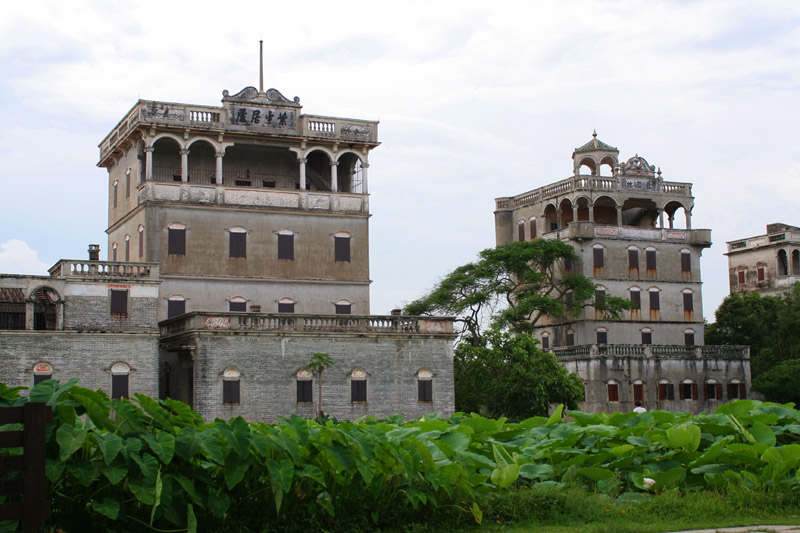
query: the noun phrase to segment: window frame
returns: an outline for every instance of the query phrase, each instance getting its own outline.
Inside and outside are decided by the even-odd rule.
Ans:
[[[349,234],[334,234],[334,258],[335,262],[344,262],[348,263],[351,262],[351,238]]]
[[[180,224],[173,224],[167,227],[168,232],[167,239],[167,255],[186,256],[186,248],[187,232],[186,227]]]
[[[351,392],[350,403],[368,403],[367,386],[367,377],[366,372],[362,369],[357,369],[351,372],[350,380],[351,384]]]
[[[109,311],[112,316],[128,316],[129,308],[129,289],[125,289],[111,288],[109,294]]]
[[[229,231],[229,258],[247,258],[247,230],[243,228],[231,228]]]
[[[186,298],[181,295],[170,295],[167,299],[167,318],[172,318],[186,313]]]
[[[115,399],[130,398],[130,376],[132,369],[127,363],[120,361],[112,365],[110,369],[111,379],[111,387],[110,398]],[[123,390],[119,390],[121,387]]]
[[[239,370],[234,367],[228,367],[223,371],[222,378],[222,403],[226,405],[236,405],[241,404],[241,374]]]
[[[280,260],[289,260],[293,261],[295,259],[294,250],[294,239],[295,233],[288,230],[280,230],[277,235],[277,247],[278,245],[277,258]]]

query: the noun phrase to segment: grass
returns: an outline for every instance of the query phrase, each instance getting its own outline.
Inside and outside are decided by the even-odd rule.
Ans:
[[[478,502],[483,512],[483,526],[477,526],[467,512],[452,516],[447,523],[440,522],[436,525],[409,525],[405,531],[458,531],[464,533],[487,532],[618,533],[658,532],[769,524],[800,525],[800,495],[791,493],[758,492],[739,487],[730,487],[724,491],[668,492],[661,494],[623,494],[613,497],[588,491],[581,488],[535,488],[485,495]]]

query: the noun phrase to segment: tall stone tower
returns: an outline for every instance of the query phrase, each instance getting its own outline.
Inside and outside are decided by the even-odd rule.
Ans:
[[[194,310],[285,312],[329,314],[369,314],[368,152],[377,146],[378,122],[305,115],[297,97],[290,101],[274,88],[264,92],[249,86],[233,96],[224,90],[221,107],[139,100],[101,143],[99,166],[108,169],[109,199],[108,260],[159,263],[162,282],[158,308],[159,320]]]

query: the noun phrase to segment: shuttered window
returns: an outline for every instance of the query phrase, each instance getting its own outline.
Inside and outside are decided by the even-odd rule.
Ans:
[[[229,311],[234,312],[245,312],[246,310],[246,301],[230,301],[229,304]]]
[[[685,312],[689,312],[693,311],[693,294],[691,293],[683,293],[683,302],[684,310]]]
[[[114,315],[128,315],[128,290],[123,290],[111,289],[110,293],[110,312]]]
[[[350,237],[341,237],[337,236],[335,239],[335,261],[340,262],[350,262]]]
[[[418,402],[432,402],[432,380],[418,380]]]
[[[278,303],[278,312],[281,313],[294,313],[294,308],[295,304],[293,303]]]
[[[613,402],[619,402],[618,387],[618,383],[608,383],[608,401]]]
[[[630,299],[632,303],[632,309],[636,310],[637,309],[641,309],[641,296],[639,290],[630,290]]]
[[[168,318],[170,318],[181,315],[185,313],[186,304],[185,300],[181,299],[182,300],[168,300]]]
[[[691,271],[691,254],[683,252],[681,255],[681,272],[687,272]]]
[[[670,383],[659,383],[658,389],[659,391],[659,401],[665,401],[674,400],[674,385]]]
[[[33,382],[34,386],[43,381],[47,380],[52,379],[52,374],[34,374],[33,378]]]
[[[234,232],[230,232],[229,255],[232,258],[246,258],[246,240],[247,232]]]
[[[607,331],[603,330],[599,330],[596,332],[597,344],[607,344],[608,342],[608,338]]]
[[[530,223],[530,236],[531,240],[535,239],[537,236],[536,220],[531,218]]]
[[[646,250],[646,268],[649,270],[656,270],[656,250]]]
[[[739,269],[738,272],[738,284],[742,285],[745,284],[745,272],[743,269]]]
[[[185,255],[185,244],[186,230],[184,229],[168,228],[168,255]]]
[[[312,380],[297,380],[297,403],[310,403],[313,401],[312,390]]]
[[[648,345],[652,344],[652,332],[648,331],[643,331],[641,332],[642,344],[644,345]]]
[[[657,291],[649,291],[650,306],[650,310],[660,310],[660,293]]]
[[[520,241],[524,241],[525,239],[525,227],[523,222],[518,223],[518,240]]]
[[[569,330],[566,334],[566,345],[569,346],[573,346],[574,344],[574,332]]]
[[[351,314],[351,304],[335,304],[335,314],[342,314],[347,315]]]
[[[366,380],[351,380],[351,402],[367,402],[367,384]]]
[[[765,280],[765,267],[762,265],[758,265],[757,270],[757,279],[760,283],[761,282]]]
[[[684,335],[684,344],[687,346],[693,346],[695,343],[695,336],[693,332],[685,332]]]
[[[112,399],[129,398],[129,374],[112,374],[112,393],[111,395]]]
[[[638,250],[634,249],[628,249],[628,260],[629,266],[628,264],[629,269],[638,269],[639,267]]]
[[[240,403],[240,380],[223,380],[223,403],[230,404],[236,404]]]
[[[633,388],[634,398],[634,402],[638,402],[636,401],[642,402],[644,401],[643,384],[641,383],[634,383]]]
[[[680,400],[693,400],[697,399],[697,385],[693,383],[680,383]]]
[[[550,347],[549,335],[544,335],[541,337],[541,341],[542,349],[547,351]]]
[[[593,254],[594,268],[604,268],[604,248],[593,248]]]
[[[294,234],[278,234],[278,259],[294,260]]]

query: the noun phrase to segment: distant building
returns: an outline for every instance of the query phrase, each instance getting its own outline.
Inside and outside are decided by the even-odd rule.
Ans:
[[[711,232],[707,229],[692,229],[691,216],[694,206],[691,183],[665,181],[659,171],[638,154],[620,163],[618,149],[600,141],[595,133],[589,142],[573,151],[573,176],[512,197],[497,198],[495,216],[497,245],[535,238],[559,239],[571,245],[580,259],[576,264],[561,264],[563,272],[580,272],[597,284],[597,300],[609,295],[631,299],[633,307],[621,321],[609,321],[601,311],[590,307],[578,314],[544,318],[537,324],[536,335],[545,349],[553,350],[587,385],[584,411],[632,410],[635,401],[641,401],[650,409],[669,409],[700,412],[725,401],[746,396],[750,384],[749,351],[746,347],[704,347],[700,259],[703,249],[711,246]]]
[[[778,295],[792,288],[795,282],[800,281],[800,228],[781,223],[767,224],[765,234],[744,239],[727,242],[727,250],[730,290],[731,294],[746,291],[755,291],[765,295]]]
[[[249,86],[233,96],[224,90],[221,107],[139,100],[101,143],[99,166],[108,169],[108,261],[99,261],[99,246],[91,245],[89,261],[64,260],[51,269],[49,277],[0,275],[0,379],[11,385],[31,386],[46,376],[62,380],[80,376],[82,386],[106,389],[111,395],[126,396],[137,392],[179,399],[193,406],[205,418],[243,416],[252,421],[269,421],[294,414],[312,417],[319,387],[307,366],[316,351],[330,354],[335,364],[323,374],[323,411],[336,418],[353,419],[364,415],[416,417],[431,412],[453,413],[453,319],[370,315],[368,155],[378,144],[378,122],[302,114],[298,97],[290,101],[273,88],[264,92]]]

